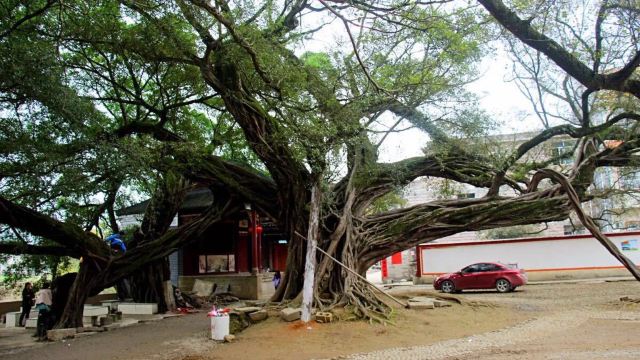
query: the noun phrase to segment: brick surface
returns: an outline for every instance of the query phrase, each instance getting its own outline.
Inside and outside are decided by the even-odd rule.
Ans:
[[[329,312],[317,312],[315,315],[315,320],[319,323],[328,323],[332,322],[333,318],[333,314]]]

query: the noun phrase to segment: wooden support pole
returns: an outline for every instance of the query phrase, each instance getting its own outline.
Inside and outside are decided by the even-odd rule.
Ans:
[[[317,238],[319,230],[319,218],[321,199],[321,193],[318,184],[315,184],[312,189],[311,196],[311,205],[308,231],[305,267],[303,288],[302,307],[301,320],[306,323],[310,321],[311,317],[311,311],[313,300],[314,279],[316,263]]]

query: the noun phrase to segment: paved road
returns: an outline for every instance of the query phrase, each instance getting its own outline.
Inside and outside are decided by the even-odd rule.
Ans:
[[[29,342],[28,347],[22,347],[2,342],[5,346],[0,346],[0,359],[5,360],[31,359],[46,360],[83,360],[120,359],[124,360],[164,358],[174,353],[178,356],[183,347],[210,349],[216,345],[208,339],[209,320],[204,313],[196,313],[149,323],[140,324],[79,338],[52,343],[34,343],[30,336],[32,331],[18,330],[23,332],[22,337]]]

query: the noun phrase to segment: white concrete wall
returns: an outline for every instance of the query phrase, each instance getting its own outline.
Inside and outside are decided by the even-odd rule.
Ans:
[[[401,251],[402,260],[402,264],[392,264],[392,256],[386,257],[387,267],[387,276],[381,280],[385,282],[404,280],[411,280],[415,274],[416,265],[415,258],[415,248]]]
[[[137,226],[141,225],[142,219],[143,221],[144,214],[134,214],[132,215],[125,215],[118,217],[119,226],[123,229],[132,226]],[[172,220],[170,227],[178,227],[178,214]]]
[[[517,263],[519,267],[528,271],[595,270],[619,267],[623,266],[593,237],[585,237],[577,238],[573,237],[556,240],[541,240],[521,242],[508,241],[497,243],[446,246],[421,249],[421,262],[422,274],[429,275],[456,271],[472,263],[487,261],[497,261],[505,263]],[[640,248],[640,233],[626,235],[617,234],[608,236],[620,250],[622,241],[635,241],[636,248]],[[623,250],[623,254],[628,257],[637,264],[640,264],[640,250]]]
[[[133,226],[138,226],[142,223],[143,214],[137,214],[133,215],[127,215],[121,216],[118,218],[119,226],[123,229]]]

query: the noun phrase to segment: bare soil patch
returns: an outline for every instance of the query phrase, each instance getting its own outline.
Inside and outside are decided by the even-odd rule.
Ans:
[[[208,354],[198,354],[204,359],[234,359],[249,358],[257,360],[264,359],[303,359],[332,357],[393,347],[401,347],[434,343],[446,339],[468,336],[476,332],[490,331],[514,324],[528,318],[507,307],[484,308],[480,309],[471,306],[455,305],[451,307],[428,310],[412,310],[398,309],[393,319],[394,325],[371,324],[360,321],[344,321],[328,324],[312,323],[310,327],[298,322],[289,324],[283,322],[276,318],[271,318],[259,324],[252,326],[237,336],[237,341],[230,344],[224,344]]]

